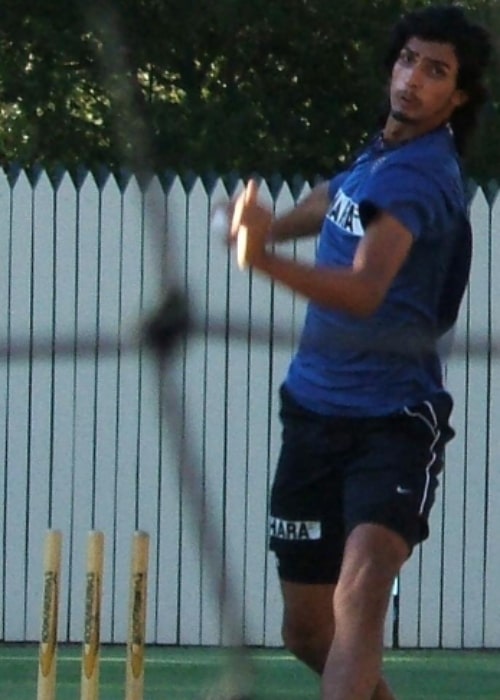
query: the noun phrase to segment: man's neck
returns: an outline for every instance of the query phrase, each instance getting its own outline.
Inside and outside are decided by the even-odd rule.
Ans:
[[[390,116],[387,121],[383,130],[383,138],[385,143],[395,145],[402,142],[406,142],[415,138],[421,134],[414,124],[406,123],[396,120]]]
[[[406,142],[413,140],[440,127],[441,123],[434,126],[418,124],[419,123],[397,120],[393,115],[389,115],[382,132],[383,138],[385,143],[395,145],[399,143]]]

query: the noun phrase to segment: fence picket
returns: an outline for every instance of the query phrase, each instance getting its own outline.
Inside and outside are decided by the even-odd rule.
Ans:
[[[500,550],[495,544],[495,533],[500,532],[500,509],[498,505],[498,495],[500,491],[500,444],[496,430],[500,423],[500,356],[493,354],[490,357],[490,369],[488,393],[489,404],[488,423],[488,465],[486,537],[486,560],[484,569],[485,583],[484,618],[484,646],[495,647],[500,644],[500,588],[498,584],[500,577]],[[500,338],[500,239],[498,235],[500,219],[500,202],[497,197],[493,207],[489,235],[490,274],[489,305],[490,339]]]

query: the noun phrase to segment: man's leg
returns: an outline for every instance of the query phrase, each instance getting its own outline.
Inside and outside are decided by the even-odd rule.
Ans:
[[[393,582],[409,553],[408,546],[401,536],[383,526],[374,524],[363,524],[356,527],[347,539],[341,572],[334,596],[335,633],[325,665],[322,680],[322,700],[384,700],[388,697],[385,688],[381,688],[380,695],[375,695],[382,664],[384,623]]]
[[[333,599],[334,585],[291,583],[293,582],[281,581],[284,605],[284,611],[282,631],[283,640],[287,649],[316,673],[322,674],[334,632],[333,609]]]
[[[284,604],[283,637],[286,647],[300,660],[319,675],[323,673],[324,668],[334,634],[333,602],[334,590],[334,585],[304,584],[281,581]],[[373,694],[370,700],[395,700],[395,696],[391,692],[383,678],[380,678]]]

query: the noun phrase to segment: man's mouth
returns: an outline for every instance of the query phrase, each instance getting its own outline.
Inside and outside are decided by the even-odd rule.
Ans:
[[[420,106],[420,100],[414,95],[410,93],[404,92],[400,92],[396,94],[396,98],[400,105],[405,108],[414,109]]]

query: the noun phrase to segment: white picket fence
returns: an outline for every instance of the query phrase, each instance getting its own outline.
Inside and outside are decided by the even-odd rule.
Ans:
[[[228,198],[221,181],[208,193],[198,178],[187,191],[178,177],[164,187],[156,178],[141,189],[134,177],[120,187],[113,176],[98,185],[90,174],[77,187],[67,173],[55,186],[43,172],[34,185],[22,171],[15,180],[0,172],[0,345],[3,354],[0,363],[0,639],[14,642],[39,638],[43,536],[48,527],[61,529],[64,538],[60,622],[60,640],[81,641],[86,537],[90,528],[103,529],[106,539],[102,641],[125,641],[131,537],[136,528],[151,533],[147,637],[149,643],[211,645],[228,641],[216,592],[225,571],[238,601],[236,613],[248,644],[280,646],[281,601],[273,561],[266,552],[266,514],[268,491],[279,444],[276,398],[303,317],[304,303],[268,281],[239,271],[221,241],[209,235],[209,213],[213,202]],[[500,240],[494,235],[499,206],[489,207],[481,190],[476,193],[471,213],[475,230],[475,251],[471,283],[458,325],[460,351],[450,356],[447,381],[457,400],[453,421],[458,434],[448,450],[447,467],[432,518],[432,537],[408,562],[399,584],[399,615],[395,626],[392,609],[387,622],[386,644],[391,645],[395,628],[401,647],[500,647],[500,447],[495,432],[500,425],[500,356],[489,352],[492,338],[500,339]],[[184,294],[196,329],[171,355],[162,382],[165,400],[159,400],[159,377],[154,357],[139,341],[141,324],[167,290],[162,274]],[[274,199],[264,182],[260,194],[280,211],[294,205],[295,199],[286,183]],[[191,508],[189,467],[194,472],[203,503]],[[311,259],[314,241],[290,247],[290,252]],[[477,341],[484,342],[484,352],[477,352]]]

